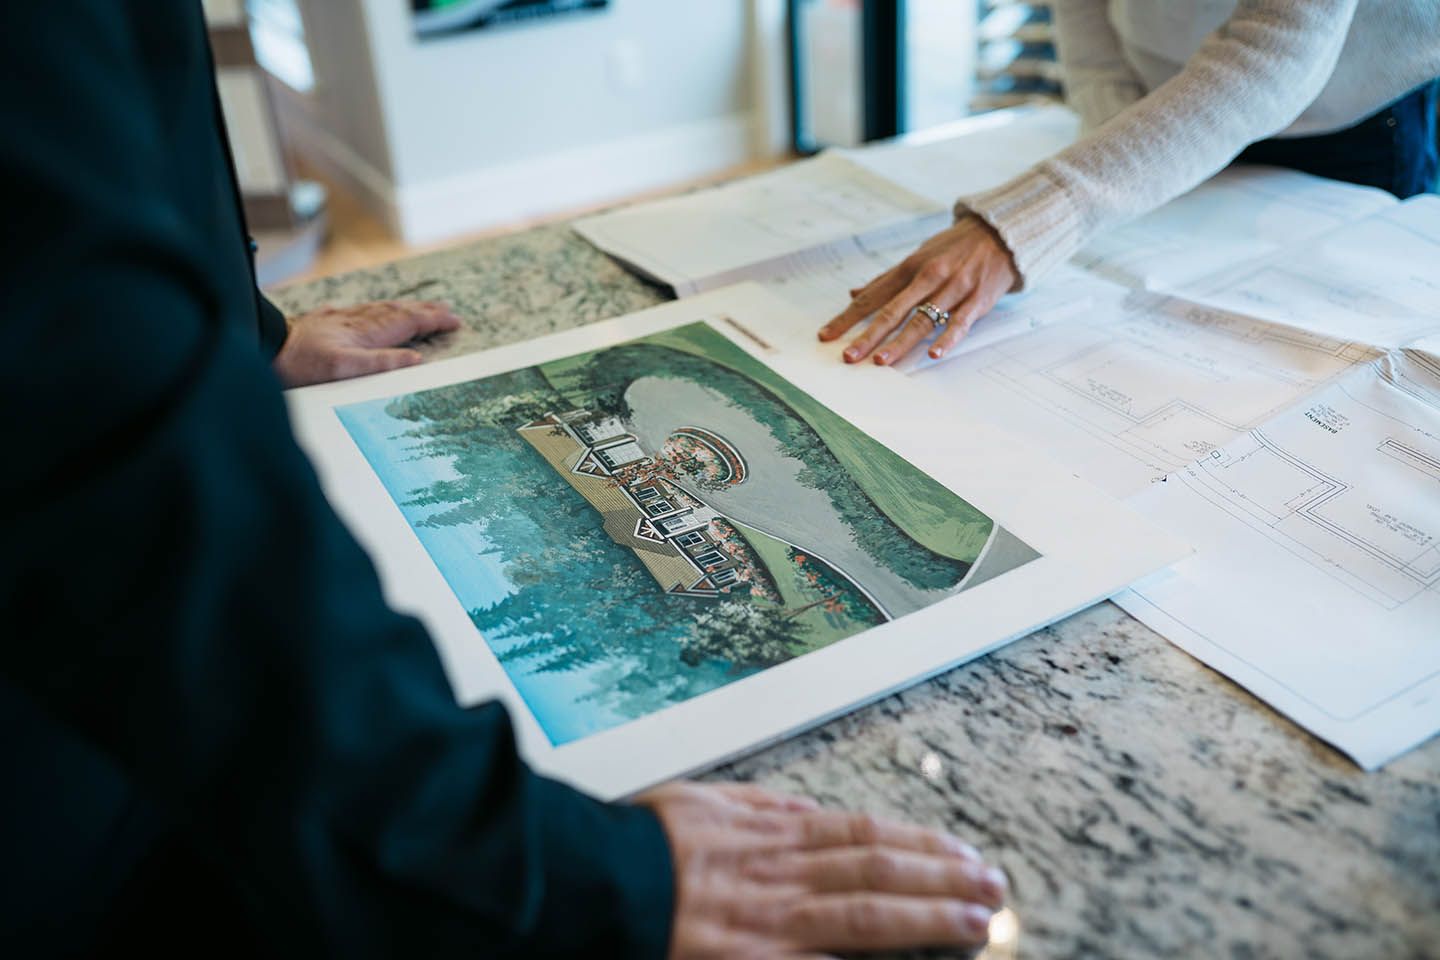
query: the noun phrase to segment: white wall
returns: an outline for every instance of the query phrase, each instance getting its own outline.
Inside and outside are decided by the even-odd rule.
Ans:
[[[950,0],[909,0],[907,7],[907,55],[906,59],[908,100],[906,105],[908,129],[914,131],[954,122],[969,115],[974,85],[978,5]]]
[[[305,19],[317,79],[313,102],[299,121],[314,129],[294,132],[302,148],[327,154],[321,159],[341,171],[408,241],[426,241],[499,223],[615,198],[724,169],[776,146],[773,90],[757,90],[775,83],[773,50],[755,52],[755,44],[781,42],[773,21],[783,5],[765,0],[613,0],[607,10],[419,42],[404,0],[306,0]],[[297,110],[286,114],[293,127]]]

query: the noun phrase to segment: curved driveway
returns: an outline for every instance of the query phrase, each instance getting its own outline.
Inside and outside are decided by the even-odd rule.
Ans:
[[[750,475],[744,483],[718,491],[693,491],[696,496],[733,519],[789,542],[805,546],[844,571],[882,605],[888,615],[895,618],[924,607],[949,594],[951,590],[922,590],[874,560],[859,546],[825,493],[803,485],[797,476],[805,463],[782,453],[769,429],[720,393],[690,381],[647,377],[634,381],[625,393],[632,428],[647,452],[659,451],[672,431],[691,425],[715,432],[734,445],[750,466]]]

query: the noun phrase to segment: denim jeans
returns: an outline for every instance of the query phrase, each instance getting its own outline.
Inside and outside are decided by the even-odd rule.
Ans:
[[[1436,191],[1440,165],[1437,138],[1437,100],[1440,96],[1440,79],[1425,83],[1385,108],[1350,127],[1328,134],[1306,137],[1270,139],[1253,144],[1239,155],[1236,161],[1285,167],[1332,179],[1378,187],[1403,199],[1420,193]]]

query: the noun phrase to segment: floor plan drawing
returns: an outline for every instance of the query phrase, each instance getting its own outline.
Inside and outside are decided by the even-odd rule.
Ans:
[[[1116,601],[1183,647],[1233,677],[1372,768],[1440,729],[1440,475],[1440,366],[1431,354],[1395,352],[1358,366],[1302,402],[1152,486],[1131,502],[1145,514],[1193,540],[1198,551],[1167,574],[1143,581]]]
[[[1125,496],[1213,451],[1377,353],[1371,348],[1275,325],[1172,298],[1136,293],[1113,309],[1019,336],[914,374],[970,404],[979,404],[986,417],[1063,456],[1079,474],[1115,495]]]
[[[1265,533],[1279,545],[1391,610],[1440,582],[1440,525],[1430,527],[1420,515],[1426,503],[1440,497],[1440,445],[1387,436],[1377,444],[1369,437],[1326,459],[1372,477],[1390,474],[1383,499],[1373,487],[1359,486],[1305,458],[1304,444],[1284,442],[1305,438],[1277,436],[1275,430],[1257,429],[1178,474],[1179,481],[1191,484],[1198,494]],[[1322,400],[1306,408],[1292,426],[1314,425],[1324,431],[1348,429],[1350,419]]]

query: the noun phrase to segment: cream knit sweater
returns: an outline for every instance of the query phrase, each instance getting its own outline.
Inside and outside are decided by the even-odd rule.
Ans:
[[[1309,135],[1347,127],[1440,73],[1440,0],[1057,0],[1052,4],[1068,99],[1081,116],[1085,133],[1079,141],[1000,187],[959,199],[956,214],[973,211],[995,227],[1014,255],[1024,286],[1069,257],[1094,233],[1143,214],[1188,191],[1224,167],[1250,143],[1275,135]]]

